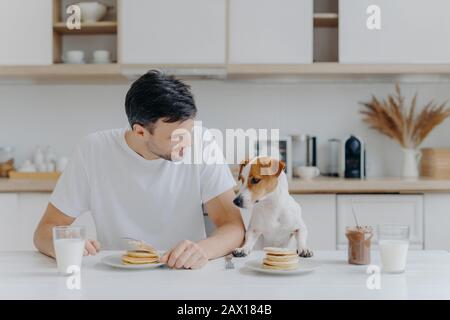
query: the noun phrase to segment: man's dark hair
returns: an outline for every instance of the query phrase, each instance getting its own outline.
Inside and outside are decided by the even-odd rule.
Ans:
[[[190,86],[172,76],[167,75],[156,70],[151,70],[143,75],[132,84],[126,96],[125,103],[125,108],[129,123],[132,128],[134,124],[139,124],[143,126],[153,133],[154,125],[160,118],[165,122],[171,123],[194,118],[197,112],[193,96],[190,90]]]

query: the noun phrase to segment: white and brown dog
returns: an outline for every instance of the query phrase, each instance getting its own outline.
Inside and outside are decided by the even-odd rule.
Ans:
[[[311,257],[314,253],[307,248],[306,242],[307,236],[307,229],[302,217],[302,211],[300,206],[289,194],[287,177],[283,170],[285,166],[284,162],[267,157],[258,157],[250,161],[246,160],[241,163],[238,178],[242,184],[240,189],[233,203],[241,208],[249,209],[251,212],[250,222],[245,237],[245,241],[243,246],[234,250],[232,254],[236,257],[244,257],[250,253],[260,236],[262,236],[264,241],[264,246],[285,247],[289,247],[292,238],[295,238],[296,248],[300,257]]]

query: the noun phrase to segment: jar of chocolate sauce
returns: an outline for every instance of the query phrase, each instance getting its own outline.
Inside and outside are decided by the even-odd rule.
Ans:
[[[348,240],[348,264],[366,265],[370,264],[371,244],[371,240],[373,236],[373,231],[372,227],[368,226],[358,226],[354,227],[346,227],[346,236]]]

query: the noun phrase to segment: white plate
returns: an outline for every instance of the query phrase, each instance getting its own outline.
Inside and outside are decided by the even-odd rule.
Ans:
[[[102,258],[101,261],[102,263],[115,268],[130,269],[151,269],[160,267],[164,263],[146,264],[135,264],[137,265],[129,264],[123,264],[122,261],[122,254],[113,254],[115,255],[110,255]]]
[[[309,259],[300,259],[299,264],[299,268],[294,270],[282,270],[270,269],[266,269],[262,267],[262,259],[256,259],[245,262],[245,266],[248,268],[255,271],[271,274],[290,275],[302,274],[314,271],[316,269],[321,265],[317,262]]]

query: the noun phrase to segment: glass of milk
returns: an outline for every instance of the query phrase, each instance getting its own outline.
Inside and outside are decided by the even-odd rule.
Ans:
[[[68,275],[79,272],[81,268],[82,259],[85,246],[85,228],[82,226],[57,226],[53,228],[53,240],[57,264],[59,273],[63,275]]]
[[[409,226],[405,225],[380,225],[378,228],[378,240],[382,267],[382,271],[386,273],[400,273],[404,272],[406,263],[409,244]]]

